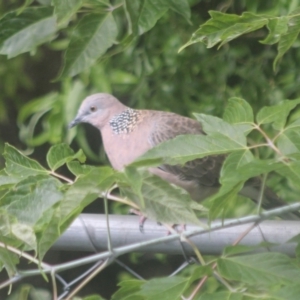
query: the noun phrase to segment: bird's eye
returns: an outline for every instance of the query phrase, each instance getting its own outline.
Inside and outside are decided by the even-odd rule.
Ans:
[[[90,109],[91,112],[95,112],[96,111],[96,107],[95,106],[91,106]]]

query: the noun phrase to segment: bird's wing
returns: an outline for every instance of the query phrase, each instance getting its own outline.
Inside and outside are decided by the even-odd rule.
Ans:
[[[178,176],[181,180],[192,181],[205,186],[219,186],[219,178],[220,170],[225,159],[225,155],[219,155],[217,156],[208,156],[200,159],[196,159],[188,162],[182,166],[180,165],[168,165],[166,164],[159,167],[164,171]],[[179,135],[191,134],[200,135],[205,135],[200,123],[195,120],[172,113],[160,112],[155,112],[154,118],[155,120],[155,124],[151,132],[149,139],[151,146],[153,147],[163,142],[174,138]]]

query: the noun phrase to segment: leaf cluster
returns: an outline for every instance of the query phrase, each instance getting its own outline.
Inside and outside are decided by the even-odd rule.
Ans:
[[[221,173],[220,181],[222,185],[218,193],[210,198],[209,217],[213,219],[225,214],[245,182],[250,178],[274,171],[296,185],[299,181],[299,140],[293,136],[299,129],[299,120],[291,121],[287,118],[293,109],[299,104],[300,100],[287,100],[275,106],[263,107],[255,117],[249,104],[241,98],[231,98],[224,114],[224,119],[202,114],[195,114],[196,118],[201,122],[207,135],[203,136],[181,136],[161,144],[149,151],[122,172],[117,172],[108,167],[95,167],[83,164],[86,158],[81,150],[76,153],[66,144],[58,144],[51,147],[47,154],[47,168],[42,167],[38,162],[27,157],[10,145],[6,145],[4,155],[7,167],[1,171],[0,186],[2,196],[0,200],[2,225],[1,232],[2,239],[1,260],[9,275],[14,276],[17,271],[18,256],[12,253],[4,245],[25,250],[34,250],[41,260],[49,248],[80,212],[90,203],[100,196],[121,202],[141,211],[145,216],[164,223],[193,223],[201,225],[194,210],[206,211],[201,205],[193,203],[185,192],[146,172],[143,168],[164,163],[173,164],[182,164],[193,159],[211,155],[228,154]],[[194,275],[151,280],[145,283],[138,281],[122,282],[120,290],[115,294],[115,298],[135,295],[139,299],[151,299],[159,293],[172,294],[172,299],[179,299],[178,297],[192,288],[194,281],[204,276],[212,277],[212,263],[217,262],[218,276],[235,283],[236,287],[234,291],[216,291],[215,295],[232,295],[243,299],[242,287],[246,286],[250,298],[255,295],[275,297],[288,287],[295,290],[300,274],[300,268],[289,258],[280,254],[256,254],[240,257],[235,255],[246,250],[225,251],[223,256],[207,264],[204,274],[202,266]],[[254,129],[260,133],[265,142],[248,146],[246,138]],[[250,150],[262,147],[271,148],[270,157],[264,158],[255,157]],[[64,164],[75,177],[73,181],[57,172]],[[123,197],[111,196],[111,188],[116,182]],[[280,139],[291,137],[291,147],[287,150]],[[265,128],[269,129],[270,124],[273,129],[267,134]],[[253,288],[259,283],[260,289]],[[204,292],[200,297],[206,297]]]
[[[7,143],[3,148],[6,165],[0,174],[0,268],[5,269],[10,277],[15,276],[22,251],[33,250],[41,260],[53,243],[86,206],[97,198],[102,197],[119,202],[140,210],[148,217],[167,223],[199,223],[197,217],[206,213],[210,219],[261,212],[262,198],[256,206],[247,203],[238,194],[249,179],[258,176],[267,179],[286,202],[298,200],[299,188],[299,112],[297,108],[300,94],[298,90],[299,72],[295,66],[300,62],[297,38],[300,30],[299,1],[225,1],[169,0],[124,0],[120,1],[68,0],[35,1],[28,0],[21,6],[13,5],[8,9],[0,2],[0,54],[12,59],[7,61],[2,55],[0,73],[0,120],[9,120],[8,112],[12,103],[18,112],[17,122],[20,130],[20,140],[32,149],[47,143],[53,144],[46,156],[47,168]],[[202,124],[207,136],[180,136],[151,150],[122,172],[117,172],[108,167],[93,167],[84,163],[86,158],[82,151],[75,152],[63,142],[69,143],[75,138],[75,131],[66,132],[66,126],[74,116],[80,101],[87,95],[98,91],[111,92],[136,107],[166,109],[186,114],[196,110],[195,116]],[[189,268],[186,275],[142,281],[135,280],[123,281],[112,299],[180,299],[182,294],[190,294],[200,280],[207,276],[206,287],[193,299],[299,299],[299,261],[277,253],[237,255],[249,251],[238,247],[225,249],[221,257],[210,260],[201,267]],[[221,189],[202,205],[192,202],[185,192],[149,174],[145,168],[163,163],[182,164],[196,158],[221,154],[227,155],[220,177]],[[36,85],[25,72],[25,67],[47,55],[45,49],[62,53],[63,61],[57,80],[61,81],[60,91],[31,97],[36,98],[24,105],[23,89],[28,91]],[[98,159],[89,147],[84,130],[79,128],[75,139],[89,158]],[[18,292],[32,295],[40,292],[26,286]],[[114,183],[119,186],[121,197],[110,193]],[[66,166],[73,179],[60,173],[61,166]],[[220,114],[224,111],[222,119],[204,113]],[[13,99],[8,105],[2,100],[6,97]],[[101,299],[99,295],[86,299]],[[263,107],[262,103],[274,105]],[[271,60],[274,68],[269,67]]]

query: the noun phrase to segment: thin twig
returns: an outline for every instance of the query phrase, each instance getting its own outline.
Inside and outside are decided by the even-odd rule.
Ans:
[[[265,188],[266,184],[266,180],[268,175],[268,173],[264,173],[266,174],[263,174],[262,184],[261,185],[259,193],[257,209],[257,214],[260,214],[263,201]]]
[[[300,209],[300,203],[294,203],[286,206],[263,212],[259,215],[248,216],[231,220],[226,220],[223,222],[211,225],[209,229],[200,228],[184,232],[187,237],[204,234],[224,228],[235,227],[233,226],[256,222],[260,222],[267,218],[280,215],[284,213],[296,211]],[[42,272],[47,273],[51,273],[52,270],[58,272],[97,261],[111,257],[111,252],[107,251],[108,252],[99,253],[69,262],[51,266],[41,262]],[[181,238],[179,233],[151,240],[133,244],[117,248],[114,249],[114,257],[117,257],[123,254],[138,250],[142,247],[150,246],[166,242],[174,241]],[[34,269],[36,270],[21,271],[15,276],[11,278],[1,285],[0,288],[2,288],[18,281],[26,277],[42,274],[40,269]],[[38,265],[38,260],[21,251],[10,246],[0,243],[0,246],[5,248],[26,258]]]
[[[100,272],[103,270],[110,261],[112,259],[108,258],[105,261],[88,276],[71,292],[65,300],[69,300],[73,298],[77,293],[79,291],[91,280]]]
[[[188,298],[184,298],[182,299],[188,300],[192,300],[197,294],[208,278],[208,274],[201,279],[199,283]],[[241,242],[241,241],[251,230],[257,226],[258,222],[256,222],[253,224],[238,237],[232,245],[234,246]],[[232,292],[236,291],[224,280],[222,278],[220,274],[217,273],[219,272],[214,271],[214,274],[217,275],[218,279]],[[216,261],[212,266],[212,270],[215,270],[217,266],[217,265]]]
[[[109,219],[108,205],[107,196],[115,187],[114,186],[106,192],[104,196],[104,206],[106,219],[107,233],[107,243],[108,251],[112,253],[113,253],[111,238],[110,230]]]
[[[51,278],[53,290],[53,300],[57,300],[57,288],[55,275],[55,271],[53,269],[51,272]]]

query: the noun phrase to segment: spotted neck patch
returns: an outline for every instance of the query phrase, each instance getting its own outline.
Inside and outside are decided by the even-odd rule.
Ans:
[[[126,134],[132,132],[138,123],[141,119],[141,113],[140,111],[129,108],[128,108],[121,113],[114,116],[109,122],[110,126],[115,134]]]

